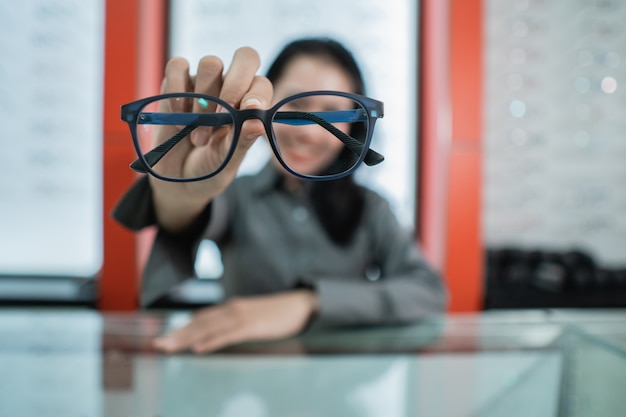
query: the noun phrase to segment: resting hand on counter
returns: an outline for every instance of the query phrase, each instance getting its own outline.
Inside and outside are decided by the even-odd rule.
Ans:
[[[221,305],[205,308],[198,311],[187,325],[168,334],[154,340],[154,348],[169,353],[179,352],[185,350],[190,350],[196,353],[204,353],[216,351],[228,346],[244,342],[274,340],[294,336],[303,330],[318,308],[318,297],[312,290],[302,289],[272,295],[238,298],[234,298]]]

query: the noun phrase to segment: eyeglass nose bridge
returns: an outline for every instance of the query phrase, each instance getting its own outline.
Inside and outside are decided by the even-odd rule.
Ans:
[[[272,110],[254,109],[241,109],[236,111],[233,115],[234,119],[234,123],[237,129],[237,133],[240,133],[244,123],[249,120],[253,120],[257,119],[261,121],[264,127],[266,133],[269,138],[272,134]]]

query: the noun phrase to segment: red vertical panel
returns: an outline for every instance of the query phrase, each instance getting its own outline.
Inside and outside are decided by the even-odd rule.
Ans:
[[[137,97],[145,97],[159,93],[162,79],[166,56],[166,34],[167,0],[139,0],[139,13],[137,70]],[[136,264],[137,275],[140,277],[154,239],[155,230],[152,228],[141,232],[137,235],[136,246],[137,255]]]
[[[479,174],[481,167],[481,156],[479,152],[471,147],[467,147],[463,144],[454,144],[450,157],[450,165],[448,187],[448,205],[447,225],[445,274],[451,297],[449,310],[453,312],[460,312],[477,311],[482,309],[483,291],[483,254],[480,236],[480,211]]]
[[[481,237],[481,156],[482,120],[482,0],[451,0],[450,29],[450,76],[452,116],[452,144],[448,175],[448,197],[445,274],[452,297],[450,311],[474,311],[482,309],[483,289],[483,255]]]
[[[154,95],[159,93],[164,70],[166,51],[166,36],[167,0],[138,0],[140,15],[139,13],[137,40],[138,45],[137,58],[137,93],[138,97],[144,97],[150,95]]]
[[[120,105],[134,99],[136,87],[137,25],[138,8],[136,0],[107,0],[105,11],[104,105],[103,164],[103,204],[104,208],[103,231],[103,263],[99,285],[99,309],[104,310],[130,311],[136,309],[138,304],[138,282],[135,270],[135,237],[112,220],[110,213],[117,201],[133,180],[134,176],[127,164],[133,159],[133,152],[127,126],[119,119]]]
[[[420,63],[419,108],[420,112],[418,177],[419,185],[418,189],[419,217],[417,221],[420,242],[425,256],[437,269],[443,270],[445,257],[446,204],[447,192],[447,168],[450,139],[449,64],[448,34],[449,28],[449,9],[448,0],[422,0],[420,14]]]
[[[106,0],[105,49],[104,142],[104,259],[99,288],[99,308],[103,310],[131,311],[138,308],[140,286],[138,276],[151,238],[150,234],[142,234],[138,245],[134,234],[124,229],[110,218],[111,211],[119,199],[136,178],[128,166],[135,156],[127,125],[119,119],[120,106],[139,97],[158,93],[162,72],[165,53],[165,30],[166,0]]]
[[[482,130],[482,0],[452,0],[450,20],[451,38],[450,48],[451,60],[451,83],[453,119],[452,133],[454,140],[468,140],[477,145],[481,143]]]

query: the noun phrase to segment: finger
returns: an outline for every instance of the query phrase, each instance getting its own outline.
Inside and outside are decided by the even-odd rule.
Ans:
[[[165,69],[165,74],[161,84],[161,94],[181,92],[187,91],[191,88],[192,82],[189,73],[189,64],[184,58],[172,58],[167,63]],[[166,141],[178,132],[180,128],[173,126],[155,126],[152,136],[151,143],[154,148]],[[185,104],[184,100],[178,99],[171,99],[169,100],[159,100],[158,105],[158,112],[180,112],[185,108]],[[184,154],[187,150],[187,146],[183,143],[173,149],[170,153],[169,159],[176,154]],[[175,176],[180,174],[171,174]]]
[[[224,331],[227,321],[227,317],[222,306],[201,310],[187,325],[164,336],[155,339],[153,345],[158,349],[171,353],[187,349],[199,341],[208,338],[217,333]]]
[[[187,348],[191,345],[191,339],[187,327],[183,328],[163,336],[155,338],[153,341],[153,347],[159,350],[164,351],[169,353],[173,353],[181,351]]]
[[[246,334],[244,329],[240,327],[233,327],[227,331],[216,334],[209,338],[206,338],[196,343],[192,346],[192,350],[196,353],[203,353],[214,352],[228,346],[246,341]]]
[[[165,93],[176,93],[193,91],[193,83],[189,73],[189,64],[186,59],[178,57],[173,57],[167,63],[165,69]],[[168,101],[170,107],[168,110],[172,112],[187,112],[191,110],[190,100],[173,99]]]
[[[260,66],[260,59],[258,53],[253,49],[249,47],[243,47],[238,49],[234,54],[232,62],[224,78],[221,91],[219,97],[234,107],[238,108],[244,95],[248,92],[255,78],[256,73]]]
[[[206,56],[201,59],[198,66],[198,70],[195,79],[195,84],[194,91],[197,93],[213,96],[219,96],[222,85],[222,81],[223,63],[217,56]],[[215,111],[215,104],[210,102],[208,106],[201,106],[195,101],[193,111],[196,112],[211,112]]]
[[[186,92],[192,91],[193,85],[189,72],[189,63],[186,59],[179,57],[173,57],[167,63],[165,69],[165,93]]]
[[[216,56],[205,56],[199,62],[194,84],[194,91],[197,93],[213,96],[219,95],[222,83],[223,62]],[[216,129],[206,126],[201,126],[194,131],[191,135],[191,141],[194,146],[202,146],[207,143],[212,133]],[[219,110],[216,102],[196,99],[193,102],[192,112],[197,113],[212,113]]]
[[[236,173],[248,150],[258,137],[264,134],[265,130],[263,123],[260,120],[254,119],[245,122],[242,127],[242,131],[239,134],[237,146],[228,164],[224,170],[232,175]],[[197,148],[198,152],[193,155],[194,165],[200,167],[208,167],[205,170],[213,169],[210,167],[215,166],[215,155],[225,155],[232,144],[231,139],[234,132],[226,130],[222,132],[213,131],[213,135],[210,139],[212,146]],[[273,90],[271,82],[265,77],[259,76],[255,76],[248,91],[243,98],[241,108],[246,109],[260,108],[263,109],[269,107],[271,103]],[[219,153],[215,149],[220,149]]]
[[[194,336],[198,334],[202,329],[202,327],[198,325],[198,321],[194,319],[186,325],[163,336],[155,338],[153,342],[154,347],[171,353],[180,351],[189,348],[194,341]]]

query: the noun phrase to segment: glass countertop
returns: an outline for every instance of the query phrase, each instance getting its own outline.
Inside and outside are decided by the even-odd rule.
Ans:
[[[411,325],[331,329],[313,326],[301,336],[274,342],[241,344],[210,355],[185,354],[167,355],[152,350],[151,340],[161,333],[184,324],[190,318],[186,312],[163,312],[128,314],[105,314],[84,310],[51,310],[0,309],[0,416],[79,416],[83,417],[118,416],[156,417],[183,416],[247,417],[280,416],[374,416],[393,417],[416,416],[626,416],[626,396],[622,395],[626,381],[626,310],[576,310],[504,311],[440,317]]]

